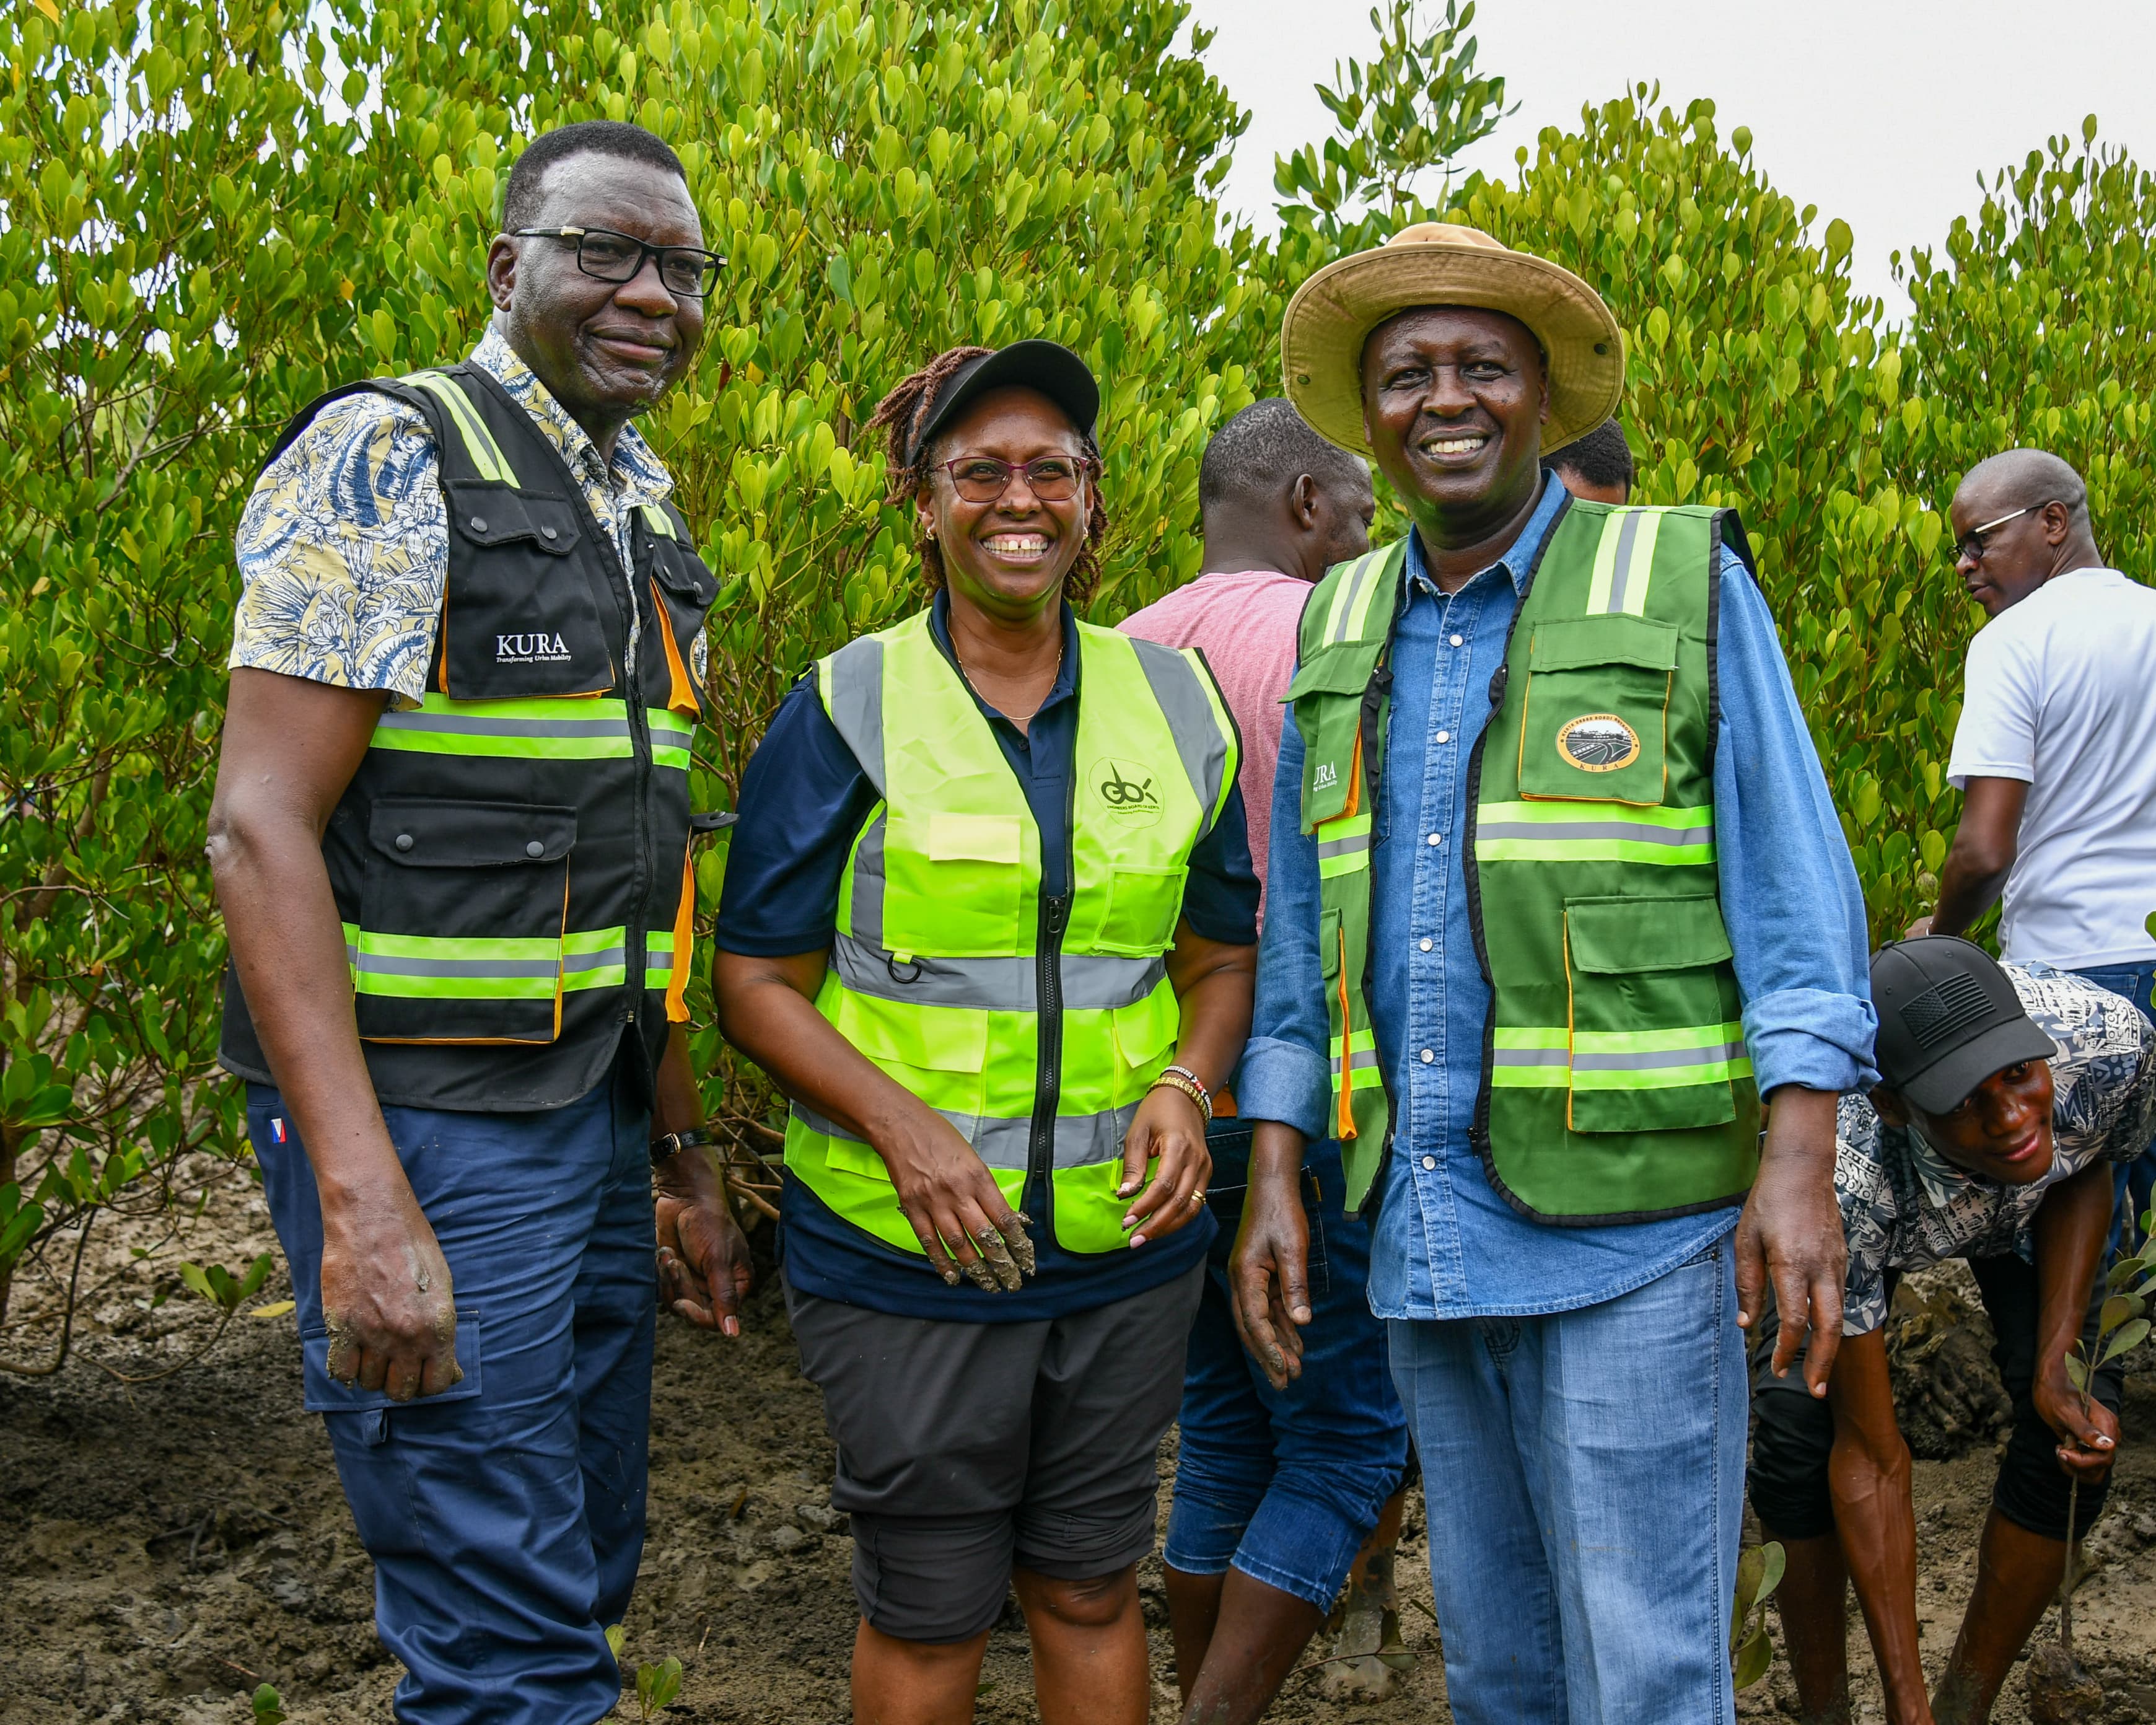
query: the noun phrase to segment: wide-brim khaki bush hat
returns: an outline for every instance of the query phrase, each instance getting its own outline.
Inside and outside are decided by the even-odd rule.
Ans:
[[[1625,367],[1622,331],[1602,298],[1580,278],[1548,259],[1507,248],[1477,228],[1427,222],[1406,227],[1380,247],[1342,257],[1312,275],[1295,294],[1283,320],[1282,352],[1287,396],[1312,428],[1337,445],[1368,458],[1372,454],[1364,433],[1361,382],[1362,351],[1371,331],[1394,314],[1417,306],[1461,305],[1502,311],[1522,322],[1541,341],[1547,362],[1551,400],[1541,444],[1545,454],[1570,443],[1614,415],[1621,398]]]

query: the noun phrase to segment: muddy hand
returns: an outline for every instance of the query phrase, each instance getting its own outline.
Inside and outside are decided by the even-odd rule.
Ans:
[[[456,1318],[452,1278],[434,1232],[407,1189],[347,1212],[325,1210],[321,1285],[324,1322],[330,1338],[326,1364],[330,1376],[346,1386],[405,1401],[447,1390],[464,1377],[455,1356]]]

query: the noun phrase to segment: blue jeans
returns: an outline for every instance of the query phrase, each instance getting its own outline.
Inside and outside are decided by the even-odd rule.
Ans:
[[[2156,1188],[2156,1145],[2153,1145],[2137,1159],[2116,1169],[2114,1213],[2107,1260],[2117,1255],[2123,1233],[2130,1227],[2136,1239]],[[2089,982],[2130,999],[2144,1014],[2156,1019],[2156,1007],[2152,1007],[2152,994],[2156,994],[2156,962],[2092,968],[2074,973]]]
[[[311,1168],[275,1089],[249,1085],[247,1117],[275,1226],[290,1264],[303,1349],[305,1407],[322,1414],[358,1534],[375,1563],[377,1633],[408,1670],[395,1694],[395,1717],[410,1725],[586,1725],[614,1708],[620,1678],[603,1631],[625,1612],[643,1548],[655,1288],[647,1111],[618,1081],[552,1111],[497,1115],[385,1106],[382,1113],[413,1189],[441,1245],[454,1282],[462,1382],[444,1394],[402,1404],[330,1378],[321,1295],[322,1224]]]
[[[1699,1725],[1735,1718],[1727,1638],[1743,1508],[1748,1401],[1743,1335],[1736,1326],[1733,1240],[1727,1234],[1697,1257],[1631,1293],[1585,1309],[1523,1318],[1389,1322],[1391,1363],[1423,1466],[1433,1585],[1454,1719],[1469,1725]]]
[[[1306,1163],[1303,1198],[1310,1223],[1312,1323],[1303,1331],[1302,1374],[1276,1393],[1241,1345],[1230,1316],[1228,1262],[1248,1183],[1250,1127],[1234,1118],[1216,1122],[1208,1137],[1214,1163],[1207,1200],[1221,1224],[1189,1340],[1181,1410],[1179,1458],[1163,1560],[1188,1574],[1220,1575],[1230,1566],[1324,1610],[1331,1608],[1356,1555],[1405,1472],[1406,1420],[1389,1376],[1384,1330],[1366,1304],[1369,1228],[1343,1213],[1343,1178],[1337,1142],[1313,1145]]]

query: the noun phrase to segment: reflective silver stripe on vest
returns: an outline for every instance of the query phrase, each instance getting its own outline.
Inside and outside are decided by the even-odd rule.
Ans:
[[[1572,1055],[1565,1048],[1512,1049],[1499,1047],[1493,1050],[1492,1057],[1495,1065],[1517,1067],[1569,1067],[1572,1064]]]
[[[431,958],[363,952],[357,943],[346,942],[348,963],[357,972],[367,974],[432,978],[548,978],[585,962],[580,956],[557,959],[459,958]],[[619,963],[620,951],[615,948],[614,961]]]
[[[887,813],[880,809],[861,834],[855,854],[851,885],[851,915],[853,936],[870,948],[881,949],[884,928],[884,906],[886,882],[885,856]]]
[[[1380,1055],[1375,1049],[1356,1050],[1348,1064],[1351,1070],[1376,1069],[1380,1064]],[[1329,1061],[1332,1075],[1337,1081],[1342,1071],[1342,1062],[1336,1053]],[[1501,1050],[1497,1057],[1501,1064],[1506,1063],[1505,1052]]]
[[[1229,748],[1207,692],[1199,680],[1204,674],[1175,649],[1136,638],[1128,639],[1175,739],[1182,762],[1200,808],[1203,833],[1210,831],[1224,791]]]
[[[819,673],[828,679],[824,690],[825,708],[836,730],[855,756],[880,798],[887,798],[885,757],[883,662],[886,643],[874,634],[855,639],[829,657]]]
[[[1034,1014],[1037,1009],[1037,962],[1034,957],[917,958],[901,963],[891,952],[842,932],[834,940],[834,963],[844,986],[855,993],[897,1002]],[[1165,959],[1065,955],[1059,964],[1064,1008],[1079,1010],[1111,1010],[1137,1004],[1150,995],[1167,974]],[[856,905],[860,876],[857,869]]]
[[[603,968],[624,966],[626,959],[625,946],[615,945],[599,951],[565,954],[560,966],[564,973],[573,974]],[[647,951],[647,963],[652,955]]]
[[[1678,829],[1621,819],[1571,822],[1480,821],[1476,827],[1476,839],[1612,839],[1677,848],[1712,844],[1715,831],[1712,824]],[[1328,854],[1322,845],[1320,856]]]
[[[1133,1103],[1113,1111],[1087,1117],[1060,1117],[1056,1119],[1054,1167],[1060,1171],[1122,1158],[1124,1142],[1138,1104]],[[1029,1168],[1032,1123],[1030,1119],[983,1118],[938,1111],[968,1141],[985,1165],[993,1170],[1023,1173]],[[792,1115],[809,1130],[827,1137],[870,1147],[861,1140],[797,1101],[791,1105]]]
[[[1337,839],[1321,840],[1317,848],[1317,855],[1321,861],[1333,857],[1366,851],[1371,847],[1371,834],[1367,830]],[[1480,830],[1486,834],[1491,831],[1491,828],[1485,826]]]
[[[1617,543],[1613,561],[1607,611],[1611,614],[1625,611],[1625,598],[1642,517],[1636,511],[1627,511],[1620,521]]]
[[[522,737],[627,739],[630,735],[629,721],[625,715],[618,718],[567,719],[495,718],[413,711],[384,713],[377,722],[381,728],[451,735]]]
[[[1746,1045],[1741,1040],[1699,1046],[1656,1050],[1573,1054],[1570,1064],[1574,1070],[1645,1070],[1705,1065],[1746,1058]]]
[[[1365,583],[1375,578],[1375,567],[1385,558],[1384,548],[1367,552],[1342,580],[1335,603],[1337,620],[1332,631],[1331,644],[1342,644],[1352,639],[1351,628]]]

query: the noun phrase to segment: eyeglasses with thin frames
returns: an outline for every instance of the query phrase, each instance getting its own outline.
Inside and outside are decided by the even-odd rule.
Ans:
[[[2009,522],[2049,506],[2049,501],[2020,508],[1972,529],[1954,543],[1953,549],[1957,567],[1961,561],[1981,562],[1987,548],[1985,536]]]
[[[941,464],[962,500],[976,504],[996,502],[1005,494],[1019,466],[984,455],[973,455]],[[1094,469],[1095,463],[1085,457],[1055,456],[1040,458],[1022,465],[1031,494],[1042,501],[1065,501],[1075,495],[1085,476]]]
[[[574,244],[579,271],[597,280],[619,285],[634,280],[648,259],[656,259],[660,282],[670,294],[690,298],[706,298],[726,260],[722,255],[696,248],[655,246],[616,231],[567,226],[552,228],[514,229],[513,237],[545,237]]]

